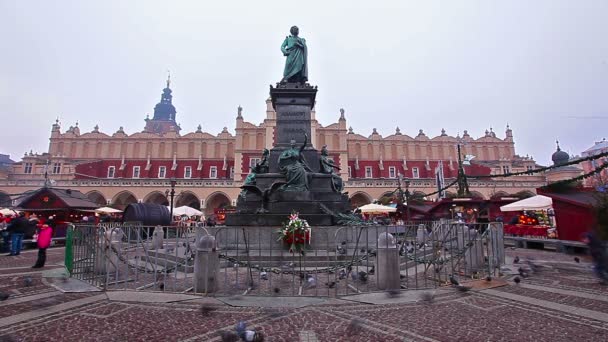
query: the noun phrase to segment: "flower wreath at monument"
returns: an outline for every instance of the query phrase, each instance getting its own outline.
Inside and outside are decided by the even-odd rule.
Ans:
[[[283,241],[284,244],[289,247],[289,251],[292,253],[304,254],[305,245],[310,244],[311,236],[311,228],[306,220],[299,218],[298,213],[292,213],[289,218],[288,222],[284,224],[284,227],[278,230],[279,236],[278,241]]]

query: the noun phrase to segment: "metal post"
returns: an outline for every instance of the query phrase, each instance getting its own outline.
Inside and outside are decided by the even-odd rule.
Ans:
[[[173,217],[174,199],[176,182],[175,178],[171,178],[170,183],[171,187],[170,196],[170,216],[171,224],[173,221]]]
[[[406,188],[405,193],[406,205],[407,203],[406,212],[408,221],[412,222],[410,214],[410,201],[409,203],[410,192],[409,190],[410,180],[406,178],[405,181],[405,186]]]

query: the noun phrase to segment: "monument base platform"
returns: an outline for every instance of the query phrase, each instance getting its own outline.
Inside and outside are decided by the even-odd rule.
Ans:
[[[226,216],[225,225],[230,226],[283,226],[288,220],[290,213],[277,214],[275,213],[268,213],[250,214],[241,213],[237,214],[229,214]],[[305,219],[312,226],[332,226],[332,216],[325,214],[299,214],[300,218]]]

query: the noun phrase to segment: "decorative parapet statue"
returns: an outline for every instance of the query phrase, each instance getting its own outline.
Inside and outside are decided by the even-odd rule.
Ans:
[[[334,164],[334,162],[330,157],[327,149],[327,145],[324,145],[321,150],[320,167],[320,172],[326,174],[330,174],[332,177],[332,187],[334,191],[338,192],[342,192],[343,188],[343,182],[340,176],[334,173],[334,169],[336,170],[340,170],[340,168]]]
[[[307,54],[307,48],[305,39],[298,37],[299,31],[298,26],[292,26],[290,30],[291,35],[285,38],[285,39],[281,47],[282,54],[287,57],[283,75],[282,83],[288,82],[293,83],[304,83],[308,81]]]
[[[279,169],[286,179],[286,183],[280,189],[284,191],[309,191],[308,176],[307,172],[312,172],[310,168],[306,163],[302,154],[303,151],[307,143],[308,138],[306,134],[305,135],[304,142],[298,150],[295,140],[291,140],[291,147],[280,154],[279,159]]]

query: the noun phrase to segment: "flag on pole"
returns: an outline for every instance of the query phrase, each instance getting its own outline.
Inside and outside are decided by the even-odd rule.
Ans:
[[[439,161],[437,166],[435,169],[435,174],[437,187],[437,191],[439,191],[437,195],[439,200],[445,198],[445,190],[442,190],[445,185],[444,173],[443,168],[443,161]]]

